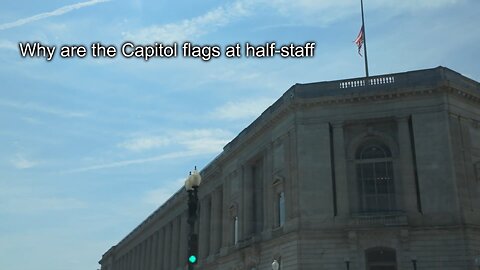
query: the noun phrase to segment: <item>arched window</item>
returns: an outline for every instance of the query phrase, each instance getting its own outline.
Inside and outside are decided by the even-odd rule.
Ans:
[[[366,270],[397,270],[396,255],[396,251],[391,248],[379,247],[376,247],[365,250],[366,264]]]
[[[377,142],[369,142],[360,146],[357,150],[355,158],[357,177],[357,182],[359,190],[359,195],[361,210],[368,213],[375,212],[387,212],[395,210],[395,192],[393,175],[392,154],[390,150],[385,144]]]

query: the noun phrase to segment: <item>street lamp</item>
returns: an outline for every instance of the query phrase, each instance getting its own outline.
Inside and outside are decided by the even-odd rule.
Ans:
[[[279,266],[279,262],[275,259],[274,261],[273,259],[272,266],[272,270],[278,270],[280,265]]]
[[[189,225],[188,246],[188,269],[193,270],[195,265],[198,261],[198,234],[195,233],[195,223],[197,218],[198,200],[198,188],[201,182],[201,177],[197,170],[196,171],[196,165],[194,171],[190,173],[185,182],[185,188],[188,193],[188,219],[187,221]]]

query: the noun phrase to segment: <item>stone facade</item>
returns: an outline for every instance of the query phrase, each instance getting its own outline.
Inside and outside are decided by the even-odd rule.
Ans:
[[[280,261],[280,269],[343,269],[372,270],[415,269],[444,270],[477,269],[475,259],[480,257],[480,84],[446,68],[439,68],[348,80],[294,85],[258,118],[225,147],[223,152],[201,171],[203,182],[199,189],[200,209],[197,230],[199,234],[199,262],[195,269],[270,269],[273,259]],[[186,269],[187,245],[187,193],[182,188],[119,243],[104,254],[100,262],[103,270],[141,270]]]

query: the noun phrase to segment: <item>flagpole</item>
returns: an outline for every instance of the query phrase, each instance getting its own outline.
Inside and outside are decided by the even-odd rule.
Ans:
[[[367,79],[369,76],[368,65],[367,48],[366,39],[365,28],[364,17],[363,0],[361,0],[361,9],[362,21],[363,37],[364,53],[366,77]]]

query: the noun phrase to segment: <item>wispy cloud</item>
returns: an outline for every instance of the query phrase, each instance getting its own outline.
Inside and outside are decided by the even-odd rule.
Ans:
[[[223,146],[230,141],[232,137],[232,133],[221,129],[195,129],[188,131],[179,131],[169,132],[165,135],[157,138],[163,138],[168,141],[170,146],[175,146],[178,150],[149,157],[126,160],[109,162],[79,168],[65,171],[62,173],[73,173],[112,168],[155,162],[163,160],[190,157],[207,154],[217,153],[221,152]],[[147,150],[147,146],[151,146],[154,144],[148,143],[143,143],[150,141],[155,142],[154,138],[152,140],[142,136],[137,140],[133,139],[132,142],[138,141],[138,144],[132,144],[132,148],[137,150],[143,147]]]
[[[166,181],[161,187],[154,189],[150,190],[146,192],[142,201],[145,203],[153,205],[157,207],[161,205],[169,199],[178,189],[184,185],[185,178],[181,178],[173,181]]]
[[[181,158],[198,155],[199,154],[192,151],[178,151],[146,158],[119,161],[90,166],[83,167],[81,168],[64,171],[64,173],[72,173],[89,171],[96,170],[112,168],[121,167],[138,164],[142,164],[147,163],[159,161],[168,159]]]
[[[20,19],[13,22],[5,23],[0,25],[0,30],[4,30],[24,25],[33,22],[47,18],[51,17],[58,16],[68,13],[75,10],[94,5],[104,2],[107,2],[111,0],[92,0],[90,1],[82,2],[70,5],[64,6],[49,12],[42,13],[32,16],[25,18]]]
[[[327,25],[355,14],[359,14],[360,10],[358,1],[348,1],[326,0],[322,1],[314,0],[300,0],[296,1],[282,0],[238,0],[233,3],[217,7],[199,16],[177,22],[160,25],[155,25],[129,32],[122,33],[125,38],[140,43],[150,43],[156,41],[161,41],[165,43],[176,42],[180,42],[197,38],[215,31],[232,23],[241,19],[260,14],[257,10],[263,10],[267,9],[277,13],[291,20],[298,21],[309,21],[321,25]],[[457,3],[460,0],[426,0],[422,1],[414,0],[405,0],[398,3],[381,0],[375,0],[370,2],[368,7],[370,11],[387,9],[399,12],[421,10],[428,8],[436,8]]]
[[[69,111],[48,106],[38,104],[34,103],[22,103],[9,100],[0,99],[0,107],[5,107],[22,110],[26,110],[36,112],[49,114],[61,117],[69,118],[73,118],[86,117],[89,113],[83,112]]]
[[[232,133],[221,129],[193,129],[195,130],[183,131],[169,131],[161,135],[140,135],[118,144],[119,147],[132,151],[137,152],[161,148],[167,146],[183,146],[186,150],[201,154],[206,153],[218,152],[231,138]]]
[[[263,1],[260,2],[286,17],[295,18],[300,21],[307,21],[321,26],[325,26],[351,16],[358,16],[360,13],[360,1],[348,1],[326,0],[321,1],[315,0],[299,0],[295,1],[281,0],[273,0]],[[383,14],[386,9],[391,16],[401,13],[415,11],[421,11],[425,9],[438,8],[457,3],[460,0],[425,0],[421,1],[415,0],[391,1],[376,0],[365,2],[365,8],[366,12],[372,12],[381,11]],[[302,13],[302,17],[297,15]]]
[[[176,42],[180,42],[200,37],[243,17],[248,16],[251,12],[252,4],[248,1],[237,1],[232,4],[218,7],[202,15],[176,23],[172,23],[163,25],[156,25],[141,29],[134,32],[127,32],[123,33],[124,37],[129,40],[132,40],[138,43],[148,43],[156,41],[161,41],[165,43]]]
[[[229,102],[217,108],[210,114],[212,118],[218,119],[229,120],[237,120],[242,119],[253,118],[258,116],[274,102],[274,99],[270,98],[260,98],[256,99],[248,100],[233,102]]]
[[[84,208],[88,205],[84,201],[71,197],[61,197],[46,193],[42,194],[30,188],[2,184],[0,191],[0,213],[32,213],[37,214],[41,212],[46,212],[67,210]]]
[[[28,169],[38,165],[38,163],[40,162],[29,159],[28,160],[25,156],[18,154],[14,157],[14,158],[10,160],[11,163],[15,168],[20,169]]]
[[[376,7],[388,7],[398,9],[414,10],[418,10],[426,8],[438,8],[458,3],[458,2],[462,0],[425,0],[421,1],[415,0],[407,0],[396,2],[390,1],[376,0],[374,3]]]
[[[220,129],[196,129],[194,130],[177,132],[174,136],[176,137],[179,144],[184,146],[190,151],[201,154],[216,153],[220,152],[224,146],[233,138],[233,134],[228,131]]]
[[[149,150],[169,145],[170,143],[170,139],[165,137],[157,136],[142,136],[142,137],[131,139],[127,141],[120,143],[119,146],[128,150],[137,152],[140,151]]]
[[[0,40],[0,49],[6,49],[13,50],[17,50],[17,45],[15,43],[8,40]]]

